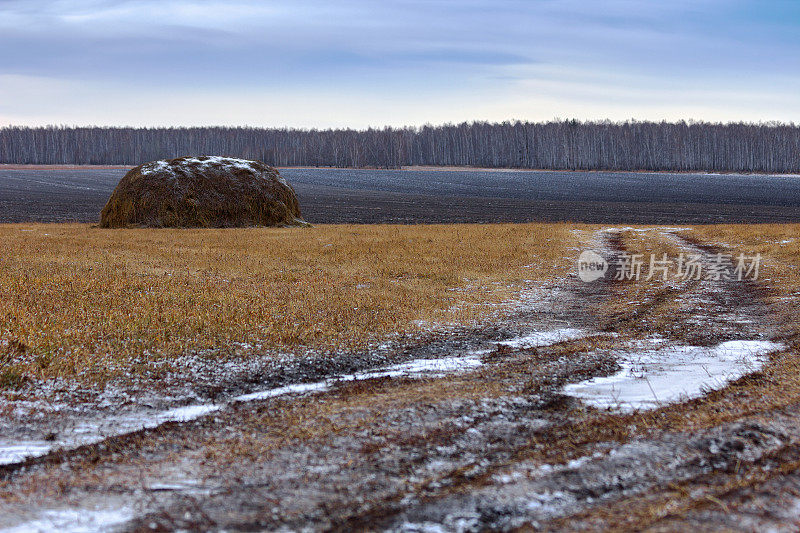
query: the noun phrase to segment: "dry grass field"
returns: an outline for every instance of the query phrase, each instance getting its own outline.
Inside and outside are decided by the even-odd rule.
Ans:
[[[694,231],[697,237],[711,244],[732,250],[745,250],[751,253],[760,253],[764,258],[763,267],[760,279],[779,295],[784,295],[796,292],[800,286],[800,224],[759,224],[755,225],[711,225],[694,227]]]
[[[211,350],[210,357],[226,357],[284,350],[359,350],[388,337],[419,332],[432,324],[467,323],[489,317],[502,302],[512,297],[524,279],[551,279],[567,275],[579,238],[564,224],[402,226],[320,226],[302,229],[147,230],[106,230],[87,225],[0,225],[0,332],[0,385],[7,388],[28,378],[66,377],[98,382],[125,375],[151,363],[167,363],[175,355]]]

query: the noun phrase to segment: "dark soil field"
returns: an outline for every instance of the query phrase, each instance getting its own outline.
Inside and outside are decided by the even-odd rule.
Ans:
[[[568,221],[594,223],[686,224],[752,222],[800,222],[800,176],[733,175],[645,173],[452,170],[372,170],[291,168],[280,171],[297,191],[305,219],[313,223],[419,223]],[[126,170],[118,168],[94,167],[58,169],[0,167],[0,222],[94,222],[113,189]]]

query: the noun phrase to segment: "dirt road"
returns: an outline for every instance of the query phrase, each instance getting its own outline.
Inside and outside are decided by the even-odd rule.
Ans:
[[[75,527],[129,531],[206,530],[334,530],[442,531],[595,529],[666,530],[685,529],[796,530],[800,522],[800,405],[764,401],[774,382],[771,369],[791,356],[797,342],[775,322],[770,295],[758,282],[701,280],[599,281],[587,284],[572,276],[554,285],[530,287],[514,317],[490,327],[463,330],[374,354],[353,354],[335,361],[278,362],[251,375],[204,385],[196,405],[183,406],[183,415],[157,419],[146,429],[131,432],[123,422],[142,415],[142,399],[131,399],[131,406],[41,415],[41,420],[13,420],[5,428],[37,442],[57,442],[65,448],[0,466],[0,532]],[[609,230],[595,234],[595,249],[611,259],[643,249],[699,255],[706,264],[719,251],[680,230]],[[45,435],[58,415],[63,422],[55,435]],[[92,435],[82,446],[76,427]]]

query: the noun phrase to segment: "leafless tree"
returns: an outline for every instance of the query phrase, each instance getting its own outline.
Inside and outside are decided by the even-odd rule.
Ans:
[[[262,160],[276,166],[318,166],[394,168],[409,165],[472,166],[488,167],[560,169],[775,172],[800,172],[800,126],[781,123],[638,122],[584,122],[569,120],[543,123],[515,122],[491,123],[479,122],[410,128],[312,130],[210,127],[206,128],[115,128],[50,126],[38,128],[12,127],[0,128],[0,163],[35,164],[137,164],[151,160],[190,155],[211,154]]]

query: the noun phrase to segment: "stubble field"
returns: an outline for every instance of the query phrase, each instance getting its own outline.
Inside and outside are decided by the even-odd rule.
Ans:
[[[566,276],[577,240],[566,224],[419,226],[322,226],[305,229],[176,230],[103,230],[87,225],[0,225],[0,248],[7,251],[0,259],[0,346],[5,352],[0,382],[9,385],[21,379],[65,377],[100,381],[128,374],[136,367],[167,363],[176,355],[204,352],[206,356],[223,358],[255,352],[364,350],[391,337],[417,333],[436,323],[469,324],[489,317],[499,304],[519,291],[525,277],[540,280]]]

